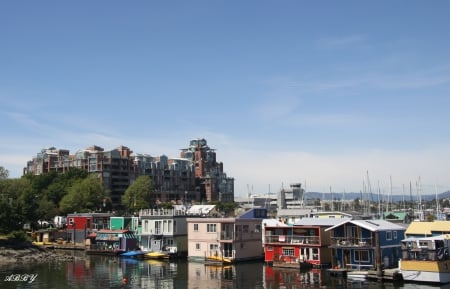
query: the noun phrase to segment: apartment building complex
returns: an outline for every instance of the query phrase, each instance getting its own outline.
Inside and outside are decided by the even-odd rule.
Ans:
[[[61,173],[67,172],[71,168],[78,168],[97,175],[103,182],[105,188],[109,193],[114,207],[120,206],[121,197],[128,187],[138,176],[145,175],[151,177],[154,197],[161,202],[174,201],[182,202],[221,201],[228,202],[234,200],[234,179],[227,176],[223,169],[223,163],[217,162],[215,150],[210,148],[205,139],[190,140],[189,147],[181,150],[180,157],[176,158],[169,158],[164,155],[154,157],[150,155],[133,153],[128,147],[123,146],[107,151],[98,146],[92,146],[78,151],[74,154],[70,154],[69,150],[63,149],[50,148],[41,150],[27,165],[24,169],[24,174],[30,174],[39,175],[54,171]]]

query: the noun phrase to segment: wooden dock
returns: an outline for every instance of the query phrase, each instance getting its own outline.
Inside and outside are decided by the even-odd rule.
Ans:
[[[375,270],[369,270],[368,272],[367,279],[372,280],[394,282],[402,282],[403,280],[402,274],[400,273],[399,269],[393,268],[395,269],[386,269],[382,270],[379,274],[379,272]]]

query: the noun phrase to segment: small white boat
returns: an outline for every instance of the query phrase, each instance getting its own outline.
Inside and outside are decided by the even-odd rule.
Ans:
[[[353,270],[351,271],[347,271],[347,278],[354,280],[365,280],[367,279],[368,271],[363,271]]]

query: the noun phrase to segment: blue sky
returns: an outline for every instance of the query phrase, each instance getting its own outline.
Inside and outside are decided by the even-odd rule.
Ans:
[[[0,149],[0,164],[9,170],[11,177],[19,177],[25,164],[42,149],[53,146],[74,151],[96,144],[108,150],[124,144],[137,153],[178,157],[180,148],[186,147],[191,139],[206,138],[229,176],[235,178],[235,195],[246,195],[249,187],[256,194],[276,191],[294,182],[305,183],[307,191],[361,191],[368,172],[371,185],[387,193],[391,177],[394,193],[401,193],[403,185],[420,183],[422,192],[434,194],[434,185],[440,192],[450,189],[449,165],[450,155],[450,40],[448,36],[450,1],[84,1],[1,1],[0,6]]]

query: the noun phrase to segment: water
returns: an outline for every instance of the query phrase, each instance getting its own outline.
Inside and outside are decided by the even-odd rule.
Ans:
[[[280,269],[267,266],[261,262],[243,263],[225,267],[217,266],[206,266],[200,263],[189,262],[182,260],[175,262],[164,262],[152,260],[138,260],[98,256],[83,256],[69,262],[0,266],[0,288],[39,288],[46,289],[77,288],[120,288],[171,289],[175,288],[204,289],[233,289],[237,288],[274,289],[317,288],[345,288],[402,289],[430,289],[441,288],[450,289],[450,284],[441,287],[415,284],[393,284],[388,282],[356,281],[330,277],[326,271],[315,269],[303,272],[293,269]],[[6,281],[12,276],[35,277],[34,282],[16,281]],[[80,252],[73,252],[70,254],[80,254]]]

